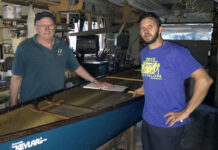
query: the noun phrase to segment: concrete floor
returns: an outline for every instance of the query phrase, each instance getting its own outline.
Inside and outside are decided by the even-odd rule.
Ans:
[[[209,106],[204,104],[201,104],[190,116],[192,120],[191,122],[187,124],[185,131],[184,136],[181,142],[178,150],[218,150],[218,109]],[[141,122],[137,124],[136,131],[136,147],[141,150],[141,132],[140,134],[141,126]]]

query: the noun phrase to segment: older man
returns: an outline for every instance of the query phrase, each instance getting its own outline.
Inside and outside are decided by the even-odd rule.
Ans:
[[[54,37],[55,31],[55,18],[52,13],[48,12],[42,12],[36,14],[35,19],[35,28],[37,33],[34,37],[24,41],[18,46],[13,63],[12,70],[13,75],[11,79],[10,93],[11,97],[11,104],[12,106],[17,104],[18,95],[20,92],[20,99],[22,103],[36,98],[56,91],[60,90],[64,88],[65,75],[65,70],[68,69],[73,72],[75,71],[78,75],[87,80],[94,83],[98,86],[112,86],[111,84],[103,82],[99,82],[86,71],[78,62],[74,56],[72,51],[69,47],[64,41]]]

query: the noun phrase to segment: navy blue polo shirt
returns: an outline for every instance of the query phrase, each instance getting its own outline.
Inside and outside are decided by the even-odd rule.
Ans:
[[[22,81],[20,89],[20,98],[21,102],[25,102],[47,94],[57,91],[64,88],[65,74],[65,70],[68,69],[73,72],[80,66],[72,51],[69,47],[63,40],[56,38],[53,46],[51,50],[38,43],[37,38],[36,40],[37,35],[32,38],[26,40],[21,43],[18,47],[16,51],[15,56],[13,63],[12,70],[13,75],[17,75],[22,76]]]

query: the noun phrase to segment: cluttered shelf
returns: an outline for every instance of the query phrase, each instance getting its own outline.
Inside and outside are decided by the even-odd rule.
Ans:
[[[13,21],[22,22],[26,22],[27,20],[28,19],[16,18],[4,18],[1,20],[6,21]]]
[[[69,29],[57,29],[54,31],[59,32],[69,32],[73,30]]]
[[[9,90],[10,84],[11,74],[12,76],[11,69],[11,65],[13,60],[12,57],[9,57],[4,60],[1,59],[0,62],[0,96],[2,91],[6,91]]]
[[[23,19],[19,18],[21,19],[17,18],[4,18],[2,19],[3,23],[4,26],[0,28],[7,28],[12,29],[10,28],[14,29],[13,28],[24,30],[28,29],[27,28],[27,25],[23,24],[27,22],[27,19]]]
[[[5,28],[6,29],[16,29],[23,30],[27,30],[27,26],[22,27],[16,26],[3,26],[5,27],[1,27],[1,29]]]

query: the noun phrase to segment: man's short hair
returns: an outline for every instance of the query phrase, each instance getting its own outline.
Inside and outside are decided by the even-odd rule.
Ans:
[[[160,25],[161,27],[161,21],[159,17],[159,16],[154,13],[150,12],[145,12],[147,13],[143,13],[140,17],[139,22],[138,20],[139,23],[144,19],[148,17],[154,18],[159,28]]]
[[[34,22],[36,25],[36,22],[45,17],[48,17],[52,19],[55,24],[56,20],[55,17],[52,13],[45,11],[38,13],[35,15],[35,19]]]

